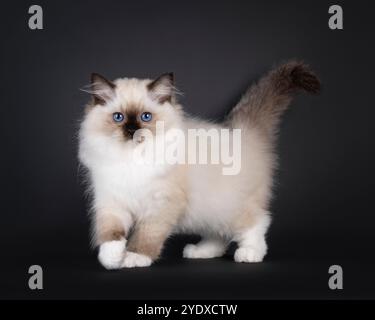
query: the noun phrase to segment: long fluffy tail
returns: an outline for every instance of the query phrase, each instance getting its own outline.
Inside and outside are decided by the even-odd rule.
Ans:
[[[227,119],[232,127],[247,127],[249,126],[258,128],[268,135],[272,138],[276,134],[281,117],[290,104],[295,93],[299,91],[305,91],[309,93],[316,94],[320,91],[320,82],[316,75],[311,70],[308,65],[297,61],[290,61],[272,70],[257,83],[251,86],[245,93],[242,98],[230,113]]]

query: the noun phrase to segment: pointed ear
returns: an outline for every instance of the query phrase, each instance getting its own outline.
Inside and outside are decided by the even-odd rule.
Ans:
[[[86,91],[92,94],[94,99],[94,103],[97,104],[103,105],[114,97],[116,85],[112,82],[108,80],[104,77],[99,74],[95,73],[91,73],[91,81],[90,88]]]
[[[165,103],[166,101],[171,102],[174,94],[175,89],[174,84],[174,74],[172,73],[165,73],[160,76],[156,79],[151,82],[147,85],[150,95],[152,99],[157,101],[161,104]]]

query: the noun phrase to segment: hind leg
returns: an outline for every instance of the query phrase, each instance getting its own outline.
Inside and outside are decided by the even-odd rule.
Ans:
[[[265,213],[255,219],[251,226],[238,231],[234,238],[234,239],[238,244],[238,248],[235,252],[234,259],[237,262],[244,262],[248,263],[255,262],[259,262],[263,261],[263,259],[267,252],[267,246],[265,238],[266,233],[268,228],[270,224],[271,219],[269,215]]]
[[[225,252],[227,247],[227,243],[224,239],[216,238],[203,238],[199,243],[195,244],[188,244],[184,247],[183,254],[183,258],[198,259],[200,258],[203,259],[219,257],[223,256]]]

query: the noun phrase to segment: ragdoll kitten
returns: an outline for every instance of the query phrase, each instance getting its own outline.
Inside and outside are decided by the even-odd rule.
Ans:
[[[183,113],[182,108],[177,101],[172,74],[164,74],[155,80],[128,78],[118,79],[112,82],[97,74],[92,75],[90,91],[93,96],[92,102],[87,105],[79,136],[79,159],[88,170],[90,185],[93,196],[93,237],[95,245],[99,246],[99,260],[106,269],[149,266],[159,257],[165,241],[171,234],[180,232],[199,234],[203,239],[197,244],[187,244],[183,251],[184,258],[212,258],[222,256],[231,240],[239,243],[233,259],[237,262],[261,262],[267,251],[265,235],[271,221],[269,210],[273,173],[276,163],[274,145],[280,118],[291,102],[293,94],[300,90],[316,94],[320,88],[319,80],[306,64],[291,61],[276,68],[248,89],[223,123],[215,123],[194,119]],[[148,143],[141,138],[134,139],[139,129],[148,129],[157,136],[156,124],[159,120],[163,122],[166,134],[172,129],[188,130],[193,128],[214,129],[228,128],[232,136],[234,129],[241,129],[241,167],[238,173],[233,175],[223,175],[223,164],[191,164],[187,163],[169,164],[138,163],[132,156],[135,147]]]

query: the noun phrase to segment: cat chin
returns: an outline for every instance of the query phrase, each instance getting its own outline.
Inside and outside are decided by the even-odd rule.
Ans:
[[[133,139],[133,143],[137,145],[145,142],[145,137],[143,136],[137,139]]]

